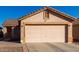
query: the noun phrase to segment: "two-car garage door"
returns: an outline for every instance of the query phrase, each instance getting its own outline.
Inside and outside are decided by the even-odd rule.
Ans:
[[[65,42],[65,26],[63,25],[28,25],[26,26],[25,27],[25,38],[26,42]]]

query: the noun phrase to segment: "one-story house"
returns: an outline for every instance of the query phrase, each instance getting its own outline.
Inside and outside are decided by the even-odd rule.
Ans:
[[[4,33],[4,40],[9,41],[20,41],[20,26],[18,20],[12,19],[8,20],[6,20],[3,25],[4,27],[3,31]]]
[[[63,13],[53,8],[47,7],[45,7],[41,9],[28,15],[26,15],[16,20],[9,20],[5,21],[3,25],[4,27],[4,34],[6,34],[5,38],[7,37],[8,39],[6,40],[13,40],[18,41],[18,39],[21,43],[25,44],[23,43],[34,42],[66,42],[71,43],[76,41],[77,43],[79,40],[79,23],[78,19],[77,19],[73,17]]]

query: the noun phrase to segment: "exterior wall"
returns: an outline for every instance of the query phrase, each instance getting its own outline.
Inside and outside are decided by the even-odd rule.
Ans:
[[[73,25],[73,34],[74,42],[79,42],[79,25]]]
[[[44,19],[43,16],[43,12],[40,13],[35,15],[23,20],[21,20],[21,28],[20,26],[21,30],[21,43],[24,43],[22,44],[26,43],[25,40],[25,33],[24,35],[25,31],[25,28],[26,24],[64,24],[68,25],[67,29],[65,30],[69,32],[66,34],[68,34],[67,39],[68,39],[67,42],[71,43],[69,42],[73,42],[73,37],[72,33],[73,35],[72,31],[73,33],[72,28],[72,23],[70,23],[70,22],[63,19],[54,15],[50,13],[49,14],[49,18],[48,19]]]
[[[27,43],[25,41],[25,34],[24,36],[25,30],[25,26],[22,22],[21,24],[20,29],[20,38],[21,38],[20,42],[23,44]]]
[[[50,13],[49,14],[49,18],[48,19],[44,19],[43,16],[43,12],[42,12],[38,14],[30,17],[21,21],[22,22],[27,24],[31,23],[29,24],[35,23],[33,24],[37,23],[35,24],[44,23],[48,23],[51,24],[49,23],[58,24],[68,24],[69,22],[65,20],[63,20],[63,19],[56,16]]]
[[[71,23],[69,24],[68,25],[68,43],[72,43],[73,41],[73,24]]]
[[[49,14],[49,20],[48,18],[47,22],[59,23],[64,24],[68,24],[69,22],[57,16],[50,13]]]
[[[21,21],[22,22],[27,23],[25,24],[30,23],[39,23],[37,22],[41,23],[44,22],[43,16],[43,12],[42,12],[38,14],[30,17]]]

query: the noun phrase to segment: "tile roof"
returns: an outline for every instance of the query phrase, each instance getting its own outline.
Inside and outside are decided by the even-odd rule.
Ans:
[[[18,20],[10,19],[12,20],[6,20],[3,24],[3,26],[18,26],[19,25]]]

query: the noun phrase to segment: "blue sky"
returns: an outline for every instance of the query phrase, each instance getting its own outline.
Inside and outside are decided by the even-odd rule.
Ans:
[[[3,22],[8,19],[16,19],[21,17],[22,16],[30,13],[40,9],[44,7],[42,6],[0,6],[0,26],[2,26]],[[51,6],[51,7],[56,9],[60,11],[70,15],[74,17],[79,18],[79,6]]]

